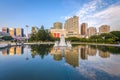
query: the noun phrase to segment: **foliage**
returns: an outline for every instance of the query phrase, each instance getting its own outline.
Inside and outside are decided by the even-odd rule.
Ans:
[[[0,39],[7,41],[10,41],[14,39],[10,36],[4,36]]]
[[[117,37],[119,38],[115,40],[120,42],[120,31],[113,31],[111,32],[110,33],[116,36]]]
[[[33,58],[38,55],[43,59],[45,55],[48,55],[51,50],[52,46],[53,45],[46,45],[48,44],[44,45],[46,44],[43,44],[39,45],[31,45],[31,49],[32,55]]]
[[[80,39],[76,37],[70,37],[66,38],[67,41],[76,42],[76,41],[80,41]]]
[[[30,40],[31,41],[54,41],[54,38],[51,36],[49,31],[44,29],[44,28],[43,24],[40,29],[38,27],[37,30],[39,31],[35,32],[33,29],[35,28],[32,29],[32,34]]]
[[[111,43],[116,42],[114,41],[118,38],[116,36],[110,33],[103,33],[99,35],[94,35],[89,38],[88,41],[91,42],[95,42],[104,43],[102,42],[107,43]]]
[[[113,46],[97,46],[97,50],[98,49],[104,52],[108,51],[109,52],[113,54],[119,54],[120,52],[120,47],[115,46],[117,47]]]
[[[88,42],[88,39],[86,38],[80,38],[80,41],[83,42]]]

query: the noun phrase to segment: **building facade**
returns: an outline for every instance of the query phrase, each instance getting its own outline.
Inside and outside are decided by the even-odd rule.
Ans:
[[[97,33],[97,29],[94,27],[89,27],[87,30],[87,36],[89,37],[93,35],[96,35]]]
[[[51,35],[55,38],[61,38],[59,37],[63,34],[65,38],[66,36],[66,30],[64,29],[50,29],[50,31]]]
[[[66,36],[69,37],[78,37],[79,31],[79,17],[78,16],[74,16],[65,21],[64,28],[65,30],[66,28]]]
[[[102,33],[109,33],[110,31],[110,26],[108,25],[103,25],[99,27],[99,31],[100,35]]]
[[[9,28],[9,34],[13,37],[17,36],[16,35],[16,29],[14,28]]]
[[[9,33],[9,29],[7,27],[3,27],[2,30],[2,32]]]
[[[87,31],[88,25],[87,23],[82,23],[81,26],[81,35],[86,36],[87,35]]]
[[[3,27],[2,29],[2,33],[3,32],[10,34],[10,36],[14,37],[18,36],[16,37],[23,37],[24,35],[24,29],[22,28],[9,28]]]
[[[19,37],[23,37],[24,35],[24,33],[22,32],[24,32],[22,28],[16,28],[16,36]]]
[[[56,22],[53,24],[53,28],[56,29],[62,29],[62,23],[60,22]]]

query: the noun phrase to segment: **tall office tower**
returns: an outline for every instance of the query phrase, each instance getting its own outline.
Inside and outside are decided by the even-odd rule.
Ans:
[[[74,16],[66,20],[64,26],[64,30],[65,28],[67,32],[66,36],[69,37],[78,37],[79,31],[79,17],[78,16]]]
[[[81,35],[87,35],[87,30],[88,24],[86,23],[82,23],[81,26]]]
[[[24,37],[23,36],[24,33],[22,28],[16,28],[16,36],[20,37]]]
[[[102,33],[109,33],[110,31],[110,26],[108,25],[101,25],[103,26],[99,27],[99,31],[100,35]]]
[[[56,22],[53,24],[53,28],[56,29],[62,29],[62,23],[60,22]]]
[[[9,28],[9,33],[12,37],[16,36],[16,29],[12,28]]]
[[[93,35],[96,35],[97,33],[97,31],[95,27],[89,27],[87,30],[87,36],[89,37]]]
[[[9,33],[9,29],[7,27],[3,27],[2,30],[2,32]]]

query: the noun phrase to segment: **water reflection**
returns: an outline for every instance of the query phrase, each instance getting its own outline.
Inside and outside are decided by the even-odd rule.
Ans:
[[[74,67],[78,66],[79,60],[79,59],[86,60],[87,60],[89,56],[96,56],[97,52],[98,54],[101,58],[109,58],[110,56],[110,54],[119,54],[120,52],[120,47],[106,46],[98,46],[88,45],[90,46],[86,45],[80,45],[72,47],[71,49],[69,48],[62,47],[58,48],[55,49],[53,46],[54,45],[28,45],[26,46],[13,46],[9,48],[2,49],[1,51],[3,56],[9,55],[13,56],[11,55],[20,55],[24,53],[24,49],[25,47],[28,51],[28,48],[31,49],[31,54],[32,58],[35,58],[35,56],[39,55],[42,59],[50,53],[52,55],[53,55],[54,60],[59,61],[61,61],[64,57],[66,61],[66,62],[74,66]]]
[[[113,52],[112,50],[116,51],[115,50],[117,49],[116,53],[117,52],[119,52],[120,48],[118,47],[115,48],[110,46],[93,46],[83,45],[79,45],[77,46],[76,46],[71,49],[67,49],[63,47],[61,49],[61,47],[56,50],[57,49],[52,48],[51,52],[50,53],[54,56],[54,60],[59,61],[60,61],[64,58],[66,62],[67,63],[73,66],[74,67],[78,67],[79,65],[80,58],[82,60],[88,60],[88,57],[91,56],[96,56],[96,54],[102,58],[109,58],[110,57],[110,53]],[[111,49],[112,48],[114,49]]]
[[[45,55],[48,55],[53,45],[46,45],[48,44],[44,45],[46,44],[43,44],[39,45],[33,45],[29,46],[31,47],[31,50],[32,54],[31,53],[32,58],[36,58],[34,57],[38,55],[43,59]]]
[[[3,56],[10,55],[11,56],[16,55],[20,55],[24,53],[24,47],[22,46],[13,46],[9,48],[2,49],[2,54]]]
[[[20,78],[22,80],[43,80],[41,79],[48,80],[67,80],[68,78],[72,80],[81,80],[79,79],[88,80],[119,80],[120,78],[120,54],[120,47],[103,46],[83,45],[78,45],[71,48],[71,49],[63,47],[60,47],[56,49],[54,49],[53,45],[27,45],[25,46],[15,46],[8,48],[7,48],[0,50],[0,62],[1,60],[0,67],[1,74],[0,76],[0,80],[16,80]],[[19,55],[17,56],[12,56],[14,55]],[[6,56],[8,57],[3,57]],[[20,54],[20,58],[19,56]],[[6,76],[7,74],[7,78]]]

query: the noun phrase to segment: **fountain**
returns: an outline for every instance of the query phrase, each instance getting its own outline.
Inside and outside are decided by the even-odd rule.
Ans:
[[[67,41],[66,43],[63,33],[60,38],[60,42],[58,41],[55,42],[54,47],[72,47],[71,43],[69,42],[71,41]]]

